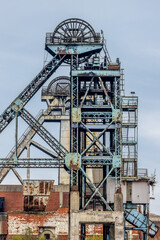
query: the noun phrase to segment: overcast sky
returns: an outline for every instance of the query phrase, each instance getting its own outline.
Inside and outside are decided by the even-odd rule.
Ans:
[[[0,111],[1,113],[35,76],[42,69],[44,58],[44,45],[46,32],[52,32],[57,25],[62,21],[68,18],[74,17],[81,18],[89,22],[98,33],[102,28],[107,42],[107,47],[113,62],[118,56],[125,71],[125,77],[126,95],[134,90],[139,97],[139,167],[148,168],[150,176],[156,168],[157,182],[155,193],[156,200],[151,200],[151,211],[160,214],[160,129],[160,67],[160,32],[159,28],[160,22],[160,13],[159,15],[160,4],[160,0],[80,0],[57,0],[26,0],[9,0],[1,1],[0,12]],[[4,130],[0,137],[0,145],[1,157],[5,157],[13,145],[14,127],[14,121]],[[40,102],[40,91],[26,107],[32,113],[38,113],[39,109],[45,108],[45,104]],[[52,170],[48,170],[47,175],[44,170],[31,172],[31,178],[50,177],[56,178],[56,172],[54,177],[53,177]],[[4,183],[8,183],[9,179],[14,179],[13,174],[10,173],[8,179],[6,178]],[[62,74],[59,69],[53,77],[53,78]],[[26,125],[22,123],[20,132],[25,129]],[[24,179],[26,177],[26,171],[22,171]]]

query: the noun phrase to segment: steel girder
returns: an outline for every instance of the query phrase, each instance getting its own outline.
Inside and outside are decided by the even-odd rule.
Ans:
[[[64,55],[55,55],[52,59],[37,75],[30,83],[18,96],[7,108],[0,116],[0,133],[2,132],[15,117],[16,116],[18,116],[18,111],[20,111],[28,102],[35,94],[40,88],[49,78],[57,69],[62,63],[64,60],[66,56]],[[2,175],[1,177],[2,181],[5,175],[6,176],[9,171],[9,169],[2,169],[1,171]],[[22,180],[16,170],[14,168],[14,172],[20,181],[21,183],[22,181]],[[17,142],[16,140],[15,147],[15,154],[17,158]],[[2,170],[6,170],[4,171],[2,173]]]
[[[15,151],[17,150],[17,158],[19,158],[19,157],[24,150],[27,146],[29,144],[28,141],[29,141],[33,138],[36,133],[36,132],[33,128],[29,126],[25,131],[17,142],[17,146],[16,146],[14,146],[8,154],[6,158],[9,159],[9,158],[11,159],[15,157]],[[39,111],[35,118],[36,118],[37,122],[38,120],[40,124],[43,124],[44,120],[44,115],[49,114],[51,110],[49,109],[45,110],[46,111],[41,110]],[[10,170],[10,168],[6,168],[2,168],[0,172],[0,183],[1,183]],[[23,179],[20,176],[16,170],[17,169],[12,168],[12,170],[15,174],[21,183],[23,183]],[[15,148],[17,147],[17,149]],[[5,167],[5,165],[3,166]]]
[[[55,159],[50,158],[46,158],[42,159],[38,158],[33,158],[27,159],[29,158],[21,158],[16,160],[18,161],[15,161],[15,159],[0,158],[0,167],[2,168],[6,167],[4,168],[64,168],[64,162],[62,159],[60,162],[59,158],[53,158]]]
[[[71,82],[71,126],[71,152],[79,154],[79,133],[80,125],[82,125],[90,135],[88,138],[93,137],[93,140],[89,147],[84,150],[82,156],[86,154],[89,149],[97,142],[97,147],[101,146],[107,154],[105,159],[93,156],[93,159],[85,157],[87,156],[82,157],[82,164],[85,168],[89,166],[96,167],[100,167],[108,165],[111,166],[112,162],[109,157],[113,157],[113,153],[111,153],[99,139],[102,137],[109,127],[113,122],[111,119],[112,115],[109,111],[108,113],[101,111],[95,112],[91,115],[95,117],[95,124],[101,115],[102,120],[111,121],[108,126],[100,133],[98,137],[93,134],[89,129],[82,121],[76,122],[72,121],[72,118],[74,113],[74,109],[78,109],[78,108],[82,109],[87,96],[93,81],[94,77],[93,76],[90,84],[85,93],[84,99],[82,101],[80,107],[79,104],[80,102],[78,98],[79,92],[79,86],[78,77],[73,77]],[[26,110],[22,107],[29,101],[24,98],[24,104],[19,97],[11,104],[11,108],[14,113],[15,117],[15,112],[19,112],[18,114],[40,135],[59,156],[62,160],[69,153],[39,122]],[[31,161],[23,159],[24,163],[23,164],[21,159],[16,159],[16,163],[14,159],[6,159],[5,162],[3,158],[0,166],[5,166],[9,168],[14,167],[23,167],[27,166],[34,167],[45,167],[43,166],[50,167],[60,167],[64,164],[56,163],[52,160],[47,160],[50,162],[39,160],[35,160],[35,164]],[[71,179],[72,185],[76,185],[78,187],[78,169],[71,169]],[[71,61],[72,70],[77,69],[78,63],[78,56],[72,56]],[[105,95],[109,102],[112,110],[113,110],[113,105],[109,98],[109,97],[102,80],[99,76],[99,80],[104,91]],[[96,188],[94,186],[95,193],[99,193],[100,196],[103,202],[107,205],[107,203]],[[80,168],[85,178],[89,179],[83,169],[84,168]],[[30,97],[34,95],[34,93],[39,89],[40,83],[37,87],[37,90],[35,90]],[[85,111],[84,113],[84,120],[85,118]],[[93,198],[95,194],[93,192]],[[48,76],[48,74],[46,78],[50,76]]]
[[[106,182],[109,177],[114,177],[117,181],[117,188],[121,175],[121,136],[121,104],[120,71],[115,70],[103,69],[96,63],[92,65],[92,69],[85,69],[79,70],[79,63],[85,62],[95,53],[99,53],[104,46],[102,41],[101,43],[95,35],[92,39],[98,41],[98,45],[94,44],[92,45],[90,40],[88,40],[88,47],[76,42],[77,47],[71,45],[75,45],[75,41],[78,41],[79,34],[75,34],[76,27],[74,27],[72,36],[68,35],[68,32],[61,29],[66,35],[62,34],[65,45],[61,42],[62,38],[60,36],[58,43],[53,41],[54,34],[50,34],[48,40],[50,45],[57,45],[55,46],[48,46],[46,41],[46,48],[54,57],[41,71],[16,99],[11,104],[0,116],[0,133],[5,129],[15,116],[20,115],[48,144],[60,157],[49,159],[24,159],[12,158],[0,159],[0,167],[15,168],[19,168],[28,167],[37,168],[41,167],[46,168],[59,168],[67,166],[68,171],[71,175],[71,189],[81,189],[82,200],[80,205],[83,209],[87,208],[90,203],[97,194],[99,199],[105,206],[105,210],[113,210],[107,203],[106,190]],[[24,108],[25,105],[52,74],[65,60],[71,65],[71,144],[70,153],[27,111]],[[86,170],[88,167],[95,168],[103,168],[103,178],[99,183],[97,187],[89,177]],[[136,219],[132,209],[126,218],[133,223],[130,219],[135,220],[140,219],[138,214]],[[106,146],[105,132],[111,132],[110,141],[110,147]],[[86,78],[90,79],[89,84],[85,89],[81,89],[81,81],[87,82]],[[92,194],[86,202],[86,185],[88,185]],[[102,105],[97,103],[97,95],[101,95],[104,101]],[[101,131],[96,129],[96,127],[101,124],[106,125]],[[66,40],[69,37],[70,44],[68,42],[68,57],[63,53],[67,54]],[[110,85],[110,89],[106,87],[107,76],[109,79]],[[86,103],[89,99],[89,95],[91,98],[92,105]],[[95,152],[92,151],[94,145],[99,150]],[[94,129],[88,126],[91,124],[95,125]],[[106,56],[109,62],[111,61],[107,54],[106,49]],[[82,233],[85,236],[85,224]],[[15,155],[17,155],[17,145],[15,148]],[[100,190],[103,185],[103,195]],[[146,225],[139,227],[146,229]],[[90,39],[85,37],[85,33],[83,40]],[[80,53],[83,60],[79,59]],[[91,143],[86,143],[88,138]],[[62,44],[59,49],[58,44]],[[54,55],[57,50],[58,55]],[[94,102],[91,96],[94,96]],[[117,122],[120,123],[119,128]],[[97,136],[96,131],[99,133]]]
[[[110,84],[113,92],[111,100],[109,95],[103,81],[104,78],[102,76],[98,76],[98,69],[95,75],[93,70],[87,76],[86,72],[83,77],[83,70],[81,70],[81,74],[76,74],[77,70],[77,65],[72,64],[74,65],[72,68],[71,85],[71,132],[73,151],[78,154],[79,152],[82,158],[90,153],[88,152],[95,144],[100,151],[104,158],[110,157],[111,161],[107,163],[110,169],[104,176],[102,182],[101,187],[112,172],[117,180],[120,179],[121,153],[120,148],[121,150],[120,136],[121,138],[121,128],[117,126],[117,122],[121,122],[121,118],[120,91],[120,76],[113,76],[113,82]],[[86,208],[89,203],[94,197],[98,193],[102,201],[107,207],[109,209],[106,199],[98,192],[99,188],[96,188],[87,175],[85,165],[83,160],[82,162],[82,166],[80,169],[82,173],[82,183],[81,187],[82,191],[82,208]],[[92,106],[88,106],[92,109],[90,115],[90,110],[86,112],[83,112],[86,107],[86,102],[89,94],[91,96],[91,90],[93,84],[98,86],[99,84],[104,97],[108,102],[108,106],[97,105],[97,102],[93,103],[92,101]],[[114,123],[114,150],[110,151],[104,144],[106,143],[99,139],[104,138],[104,134],[109,128]],[[95,125],[95,130],[100,118],[102,122],[108,123],[106,127],[97,136],[94,132],[89,129],[89,125],[92,120]],[[92,186],[93,192],[89,200],[85,204],[85,193],[83,191],[86,191],[85,184],[87,179],[91,186]],[[80,135],[83,130],[86,137],[89,138],[91,143],[82,149]],[[81,78],[86,80],[82,80],[83,82],[87,81],[87,77],[89,78],[88,83],[89,83],[84,92],[84,94],[81,93]],[[73,185],[78,185],[77,182],[72,181]],[[100,92],[97,87],[97,93]],[[78,60],[73,62],[78,63]]]
[[[28,103],[28,102],[35,94],[40,88],[49,78],[63,62],[65,58],[65,55],[61,56],[57,55],[55,55],[52,59],[38,74],[30,83],[18,96],[6,109],[0,116],[0,133],[7,127],[10,122],[14,119],[15,115],[15,110],[18,111]]]
[[[108,177],[115,177],[118,182],[120,179],[121,155],[121,144],[120,140],[121,136],[121,128],[116,124],[121,122],[121,112],[120,79],[120,75],[116,71],[116,76],[112,75],[112,82],[110,79],[110,82],[112,93],[107,91],[106,85],[105,73],[103,76],[101,71],[99,77],[97,69],[94,74],[94,69],[87,73],[81,69],[81,74],[78,74],[78,57],[73,56],[71,64],[71,151],[78,155],[80,154],[82,160],[80,168],[77,160],[77,169],[75,164],[72,169],[73,174],[70,176],[74,178],[71,181],[74,190],[76,186],[80,186],[82,199],[81,200],[81,206],[84,210],[94,197],[98,194],[99,197],[106,209],[111,210],[111,209],[108,205],[107,200],[98,190],[105,184]],[[83,158],[91,157],[89,150],[93,148],[95,145],[99,150],[99,154],[94,155],[95,162],[102,154],[103,158],[101,167],[105,165],[105,169],[107,165],[108,172],[105,173],[101,182],[97,188],[86,173],[86,165]],[[114,142],[114,148],[107,148],[105,144],[105,134],[109,129],[111,125],[114,125],[112,132],[112,142]],[[90,122],[94,123],[93,128],[97,129],[97,124],[103,124],[105,125],[102,131],[97,135],[94,131],[90,129]],[[86,203],[86,189],[85,185],[87,182],[90,186],[92,192],[91,196]],[[98,105],[96,98],[98,94],[103,94],[103,103]],[[89,96],[92,100],[93,92],[95,97],[94,102],[87,107],[87,101],[89,101]],[[90,144],[86,144],[86,137],[90,140]],[[78,181],[78,172],[81,177],[80,184]],[[104,164],[106,159],[110,159],[106,165]],[[84,85],[85,90],[83,90],[81,85],[85,84]],[[111,78],[110,73],[109,76]]]
[[[37,165],[39,167],[37,168],[42,168],[46,166],[47,168],[51,168],[58,167],[56,168],[63,167],[64,167],[65,163],[65,158],[59,158],[53,157],[55,158],[42,158],[44,159],[36,158],[18,158],[15,162],[15,159],[13,158],[0,158],[0,167],[3,168],[26,168],[26,167],[33,168],[31,167],[36,168]],[[83,157],[82,158],[82,165],[86,166],[86,168],[101,168],[104,166],[108,166],[112,164],[112,159],[107,159],[102,157],[98,158],[95,158],[91,156],[85,157],[87,156]],[[34,161],[36,161],[35,165],[34,162]],[[57,164],[54,163],[57,162]],[[24,160],[24,164],[23,162]]]
[[[60,158],[65,156],[68,152],[68,150],[62,145],[60,143],[56,138],[52,136],[52,134],[48,131],[32,116],[27,110],[23,108],[20,114],[23,119],[34,129],[35,129],[38,135],[45,141],[46,141],[49,146],[57,153]]]

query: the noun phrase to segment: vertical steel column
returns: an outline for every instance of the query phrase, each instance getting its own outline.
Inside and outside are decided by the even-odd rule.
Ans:
[[[30,159],[30,144],[28,144],[27,149],[27,158]],[[28,166],[27,171],[27,180],[30,180],[30,168]]]
[[[17,155],[18,141],[18,112],[15,112],[15,154],[14,158],[15,164],[17,161]]]
[[[121,118],[121,101],[120,84],[120,78],[115,77],[114,80],[114,110],[117,111],[117,117],[118,115],[118,110],[119,112],[119,117],[120,119],[115,119],[115,140],[115,155],[120,157],[121,159],[121,127],[119,126],[120,122]],[[120,183],[120,179],[121,169],[117,167],[115,169],[116,187],[116,191],[119,187]]]
[[[85,199],[86,193],[86,179],[84,175],[82,173],[82,179],[81,186],[82,184],[81,189],[82,187],[81,192],[81,206],[83,209],[85,205],[85,201],[86,197]],[[86,173],[86,168],[83,164],[82,167],[82,168]]]
[[[103,185],[103,196],[106,201],[107,201],[107,180],[106,180]],[[108,169],[108,164],[107,166],[103,166],[103,180],[108,173],[107,171]],[[105,147],[106,145],[106,140],[105,136],[106,136],[104,132],[103,139],[103,143]],[[104,203],[103,206],[103,210],[107,210],[107,207]],[[103,124],[105,124],[105,118],[103,121]],[[104,236],[103,239],[105,239]],[[104,152],[104,149],[103,150]]]
[[[72,55],[71,58],[71,101],[70,120],[71,124],[70,128],[71,134],[70,133],[71,138],[70,151],[72,153],[79,153],[79,123],[74,120],[73,121],[74,110],[75,112],[77,108],[78,110],[79,103],[78,84],[78,77],[76,77],[72,76],[72,70],[73,70],[77,69],[78,63],[78,55]],[[74,186],[77,186],[77,190],[78,188],[78,170],[76,169],[71,169],[71,189],[73,185]]]

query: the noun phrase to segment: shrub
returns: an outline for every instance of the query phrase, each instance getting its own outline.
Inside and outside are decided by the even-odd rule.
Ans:
[[[103,236],[101,235],[92,235],[94,236],[90,236],[85,239],[87,240],[103,240]]]
[[[16,236],[11,238],[11,240],[45,240],[45,237],[39,237],[33,236],[32,230],[29,228],[27,228],[24,236]]]

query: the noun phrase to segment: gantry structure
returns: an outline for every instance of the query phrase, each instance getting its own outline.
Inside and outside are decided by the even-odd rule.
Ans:
[[[154,236],[158,230],[154,223],[149,221],[149,185],[152,181],[147,175],[147,170],[138,169],[137,160],[137,137],[138,99],[136,95],[125,96],[123,72],[118,58],[113,64],[106,47],[103,33],[96,33],[90,24],[81,19],[73,18],[62,22],[55,28],[54,32],[46,34],[45,50],[53,57],[0,116],[0,133],[4,130],[14,118],[15,120],[15,145],[6,158],[1,157],[0,162],[1,169],[0,178],[1,182],[11,168],[23,185],[23,180],[15,168],[26,168],[29,180],[29,168],[59,168],[59,184],[70,184],[70,214],[69,239],[78,239],[80,224],[81,230],[81,239],[85,239],[85,223],[103,223],[104,239],[127,239],[128,232],[133,229],[142,231],[145,240],[149,235]],[[36,118],[24,107],[38,91],[62,64],[70,66],[70,76],[61,76],[52,80],[47,87],[42,87],[42,101],[47,101],[47,110],[41,111]],[[61,121],[61,139],[59,142],[43,125],[43,121]],[[32,144],[50,156],[49,158],[30,158],[30,148]],[[18,120],[19,116],[30,126],[18,141]],[[39,135],[49,146],[52,151],[32,140],[35,134]],[[25,148],[27,151],[27,158],[19,158]],[[137,210],[137,206],[141,206],[141,212]],[[99,218],[94,218],[98,210]],[[120,218],[119,227],[116,222]],[[140,193],[142,187],[144,192]],[[125,224],[127,221],[130,225]],[[77,228],[74,223],[78,224]]]

